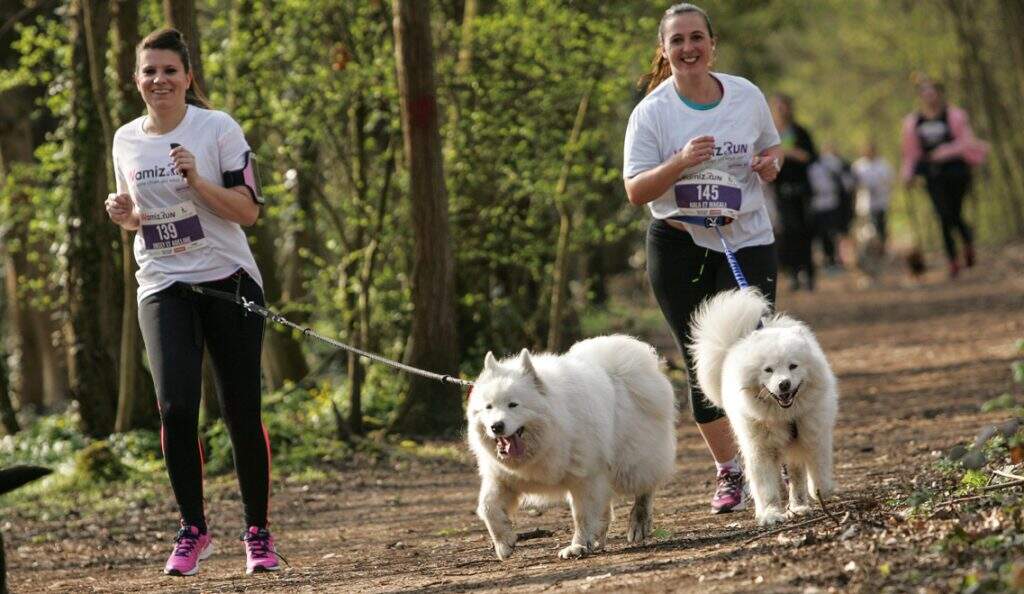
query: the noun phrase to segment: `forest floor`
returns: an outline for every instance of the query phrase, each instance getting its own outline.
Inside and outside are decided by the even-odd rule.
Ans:
[[[628,502],[619,501],[606,550],[581,560],[561,561],[555,553],[571,539],[571,519],[566,509],[555,509],[538,516],[517,515],[518,530],[547,529],[553,535],[521,541],[510,561],[496,561],[484,525],[474,515],[478,478],[464,443],[440,444],[437,450],[457,453],[378,464],[351,464],[317,480],[275,476],[272,529],[289,565],[279,573],[245,577],[242,545],[238,542],[240,505],[230,476],[213,481],[206,494],[216,550],[195,578],[173,578],[161,574],[177,520],[168,486],[156,485],[151,497],[121,491],[73,510],[47,501],[15,505],[0,520],[7,543],[11,592],[414,592],[699,591],[704,592],[957,591],[970,582],[971,571],[993,571],[983,554],[953,542],[972,538],[966,513],[1000,524],[985,494],[966,504],[934,505],[932,514],[908,514],[908,502],[921,491],[950,500],[959,477],[936,469],[941,456],[957,443],[969,443],[981,427],[1006,420],[1011,411],[981,412],[983,403],[1014,389],[1009,366],[1019,357],[1015,344],[1024,334],[1024,244],[980,253],[980,265],[949,281],[937,254],[923,279],[914,283],[895,265],[874,286],[864,286],[851,273],[825,278],[815,293],[780,291],[779,308],[805,320],[816,331],[839,377],[842,396],[834,448],[839,491],[830,506],[836,522],[816,512],[819,522],[770,535],[755,526],[752,511],[715,516],[708,513],[714,473],[709,456],[687,412],[680,415],[678,473],[655,499],[656,538],[644,546],[627,546],[624,533]],[[667,335],[647,336],[671,357],[678,357]],[[988,492],[1020,500],[1021,487]]]

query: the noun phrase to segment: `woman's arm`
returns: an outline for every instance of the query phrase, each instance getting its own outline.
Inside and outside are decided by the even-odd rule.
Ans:
[[[625,187],[629,202],[634,205],[643,205],[659,198],[679,179],[683,172],[710,159],[713,155],[714,147],[714,137],[707,135],[691,139],[682,150],[674,154],[660,165],[625,180]]]
[[[183,146],[178,146],[172,149],[170,155],[175,165],[206,206],[217,215],[227,220],[246,226],[254,224],[258,218],[260,210],[259,205],[254,202],[244,187],[225,188],[209,181],[199,175],[195,167],[195,156]]]
[[[977,139],[970,125],[966,112],[962,109],[950,106],[947,111],[947,116],[953,140],[938,146],[929,154],[932,160],[940,162],[958,158],[962,158],[972,164],[979,164],[984,161],[988,148],[987,144]]]

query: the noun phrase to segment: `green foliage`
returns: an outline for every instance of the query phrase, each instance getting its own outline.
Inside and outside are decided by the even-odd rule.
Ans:
[[[567,339],[618,329],[646,335],[663,324],[624,305],[603,306],[604,284],[641,245],[647,213],[627,206],[621,180],[622,136],[629,113],[640,97],[633,84],[649,67],[659,20],[669,1],[501,0],[481,3],[471,39],[463,37],[462,2],[433,3],[437,92],[456,273],[457,324],[462,374],[475,376],[488,349],[500,354],[546,345],[560,209],[570,213],[570,301],[565,323]],[[207,90],[215,107],[229,111],[242,125],[261,162],[268,204],[262,220],[271,266],[289,281],[288,301],[271,305],[322,333],[398,360],[404,358],[411,322],[412,216],[400,121],[390,2],[379,1],[255,0],[246,3],[213,0],[197,13]],[[988,60],[1011,122],[1018,113],[1019,69],[1009,62],[1016,54],[1003,48],[997,2],[970,3],[984,36],[978,44],[963,43],[949,3],[908,3],[784,0],[709,0],[706,6],[718,35],[715,69],[748,77],[768,94],[780,91],[796,96],[798,115],[820,142],[833,141],[849,157],[868,139],[878,140],[883,155],[897,163],[899,119],[915,106],[911,75],[922,71],[947,81],[951,99],[986,114],[989,103],[975,90],[972,50]],[[29,120],[49,123],[50,134],[36,149],[36,163],[9,169],[0,182],[0,226],[8,253],[24,252],[46,274],[18,280],[19,297],[65,314],[62,290],[66,268],[70,159],[69,147],[71,54],[64,8],[16,26],[11,56],[0,71],[0,91],[24,87],[44,89]],[[373,427],[385,423],[404,393],[407,377],[371,364],[362,391],[364,412]],[[995,236],[1014,220],[1003,199],[979,202],[971,216],[984,220],[981,236]],[[1019,186],[1020,171],[992,166],[977,180],[985,196]],[[923,196],[897,193],[892,222],[898,236],[918,226],[908,210]],[[323,373],[331,396],[345,414],[351,387],[336,365]],[[140,3],[141,33],[163,25],[160,2]],[[579,139],[570,145],[569,136],[583,97],[590,101]],[[1022,136],[1014,130],[993,154],[1019,155]],[[983,138],[1001,131],[997,121],[979,115],[974,121]],[[268,399],[268,409],[282,408],[282,418],[297,414],[284,397]],[[316,435],[329,436],[334,418],[327,414],[314,423]],[[295,444],[305,435],[283,425],[280,439]],[[306,341],[308,359],[321,360],[327,351]],[[1013,363],[1014,381],[1024,382],[1024,362]],[[227,435],[215,427],[208,437],[223,446]],[[303,460],[331,444],[329,440],[296,457]],[[113,106],[113,68],[106,75]],[[222,452],[214,466],[230,467]],[[932,227],[921,234],[938,244]]]
[[[101,440],[93,442],[75,455],[75,471],[85,483],[103,482],[110,482],[122,480],[127,476],[127,468],[121,461],[108,442]]]
[[[74,453],[86,446],[88,439],[79,432],[79,420],[76,412],[72,410],[62,414],[56,414],[40,417],[27,424],[17,435],[6,435],[0,439],[0,468],[17,464],[28,464],[54,468],[69,461]]]
[[[1003,394],[983,403],[980,408],[981,412],[988,412],[1011,409],[1016,406],[1016,400],[1012,394],[1008,393]]]

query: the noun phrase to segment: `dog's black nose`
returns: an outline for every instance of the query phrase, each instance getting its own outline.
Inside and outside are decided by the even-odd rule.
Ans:
[[[502,436],[505,430],[505,426],[504,423],[499,421],[494,423],[490,427],[493,433],[497,436]]]
[[[780,391],[785,392],[789,392],[790,390],[791,385],[790,381],[786,380],[782,380],[781,382],[780,380],[778,387]]]

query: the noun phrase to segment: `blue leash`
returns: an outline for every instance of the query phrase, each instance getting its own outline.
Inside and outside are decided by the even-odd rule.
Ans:
[[[749,287],[749,285],[741,269],[733,251],[728,244],[718,225],[711,225],[717,232],[724,249],[724,252],[728,262],[729,266],[738,285],[741,289]]]
[[[729,266],[738,285],[741,289],[749,287],[749,284],[744,276],[733,251],[722,233],[720,228],[725,222],[727,218],[720,216],[713,217],[695,216],[680,216],[671,218],[686,223],[698,225],[715,229],[721,241]]]

